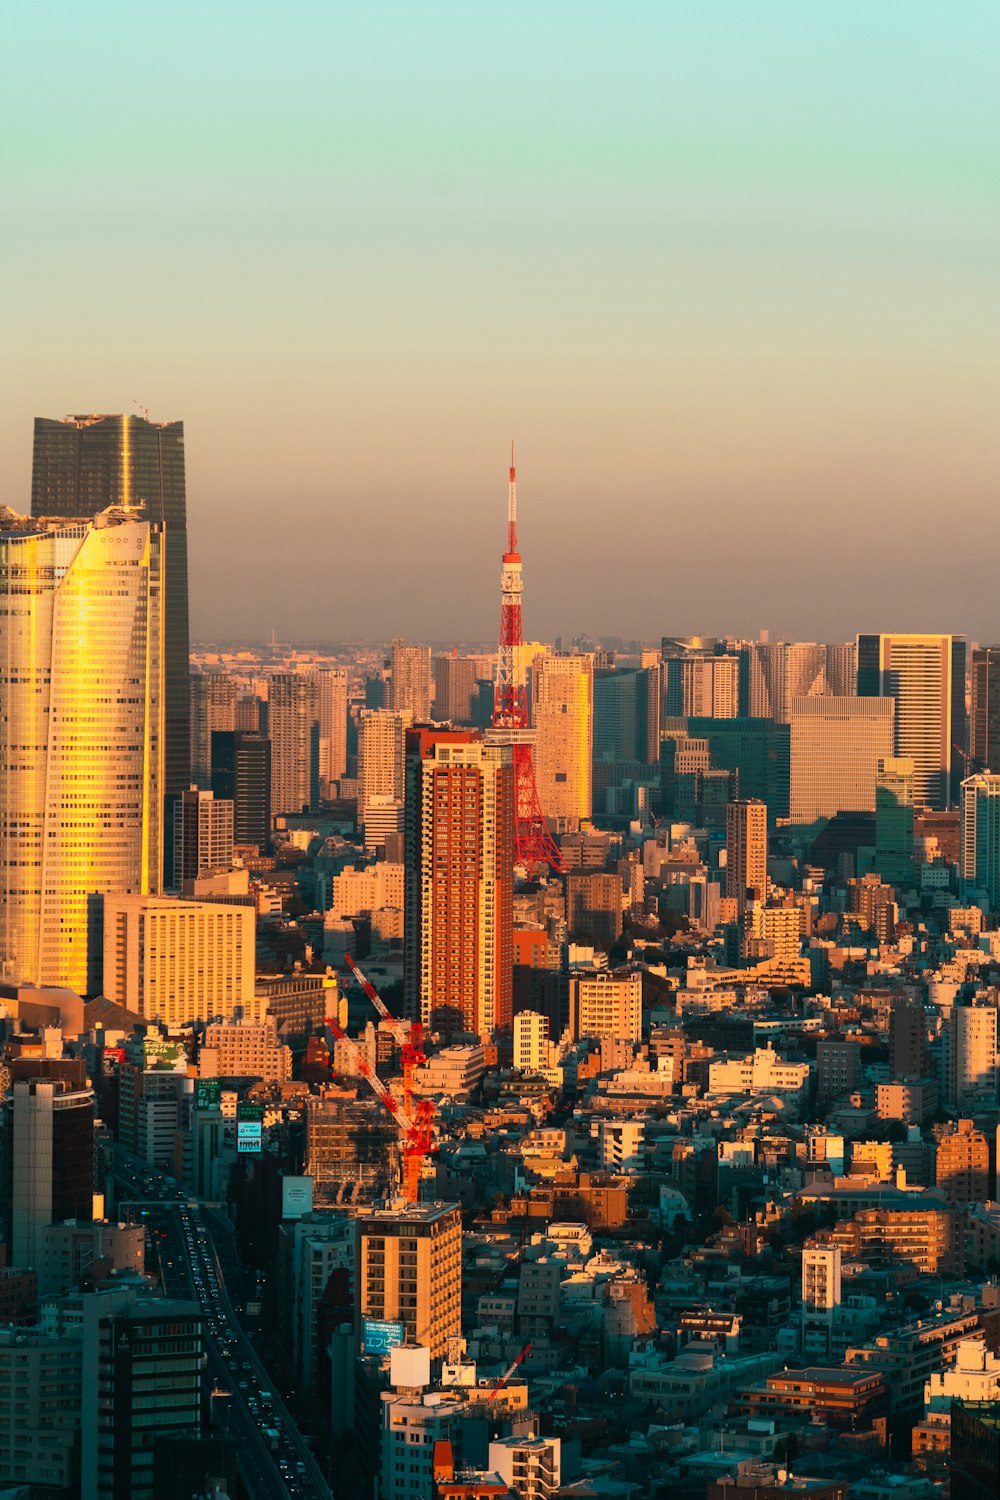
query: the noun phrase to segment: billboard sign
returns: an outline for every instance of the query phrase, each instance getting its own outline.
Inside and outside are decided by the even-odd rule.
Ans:
[[[216,1110],[221,1109],[221,1081],[217,1079],[199,1079],[196,1084],[195,1094],[196,1106],[199,1110],[205,1109]]]
[[[404,1324],[400,1321],[377,1320],[365,1317],[362,1320],[362,1349],[365,1354],[382,1355],[386,1354],[393,1348],[402,1345],[404,1341]]]
[[[262,1126],[259,1120],[255,1121],[237,1120],[237,1150],[239,1154],[260,1154],[262,1147]]]
[[[282,1219],[297,1219],[311,1213],[313,1205],[313,1178],[309,1176],[282,1176]]]

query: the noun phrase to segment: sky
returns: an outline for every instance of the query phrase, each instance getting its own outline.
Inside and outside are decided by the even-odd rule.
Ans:
[[[997,640],[1000,341],[1000,8],[991,0],[847,0],[826,7],[795,0],[578,0],[260,5],[252,0],[146,6],[55,2],[7,15],[0,58],[0,402],[0,501],[27,510],[33,416],[137,410],[186,422],[193,638],[490,640],[497,632],[509,440],[516,438],[527,636],[780,633],[806,639],[844,639],[859,630],[948,629]]]

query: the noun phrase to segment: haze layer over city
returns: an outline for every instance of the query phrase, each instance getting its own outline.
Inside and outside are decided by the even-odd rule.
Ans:
[[[5,26],[4,416],[0,425],[0,1500],[996,1500],[1000,1492],[1000,623],[996,603],[1000,12],[984,4],[552,4],[132,7],[101,0],[89,8],[18,9]]]

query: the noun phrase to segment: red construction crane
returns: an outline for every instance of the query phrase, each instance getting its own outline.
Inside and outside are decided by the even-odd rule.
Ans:
[[[343,1030],[336,1018],[331,1017],[326,1019],[326,1027],[335,1039],[344,1045],[351,1056],[356,1070],[364,1078],[399,1126],[403,1161],[403,1194],[408,1202],[418,1202],[419,1181],[424,1157],[433,1149],[433,1104],[429,1101],[420,1101],[414,1110],[401,1105],[378,1076],[365,1054]]]
[[[532,1348],[532,1344],[528,1342],[500,1378],[489,1395],[488,1400],[493,1400],[505,1386]]]
[[[404,1088],[404,1108],[409,1114],[412,1110],[414,1069],[427,1061],[423,1046],[423,1029],[420,1022],[414,1021],[407,1025],[391,1014],[372,983],[365,975],[351,955],[345,954],[346,965],[378,1012],[383,1021],[388,1025],[397,1044],[400,1048]]]
[[[501,588],[502,600],[500,635],[496,674],[491,740],[511,745],[514,774],[515,819],[515,864],[523,866],[530,876],[547,865],[556,873],[565,873],[567,868],[545,821],[538,796],[533,759],[533,733],[529,726],[527,686],[522,633],[522,564],[517,535],[516,500],[516,474],[512,442],[509,481],[507,547],[502,560]]]

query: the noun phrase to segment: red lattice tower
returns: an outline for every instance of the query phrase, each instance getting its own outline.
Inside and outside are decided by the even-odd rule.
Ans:
[[[533,759],[533,733],[529,724],[527,687],[522,630],[522,562],[518,547],[516,516],[516,475],[512,442],[509,478],[508,531],[501,576],[502,608],[491,739],[512,746],[515,789],[515,865],[523,866],[530,877],[547,864],[555,872],[564,873],[566,867],[542,814],[535,778]]]

